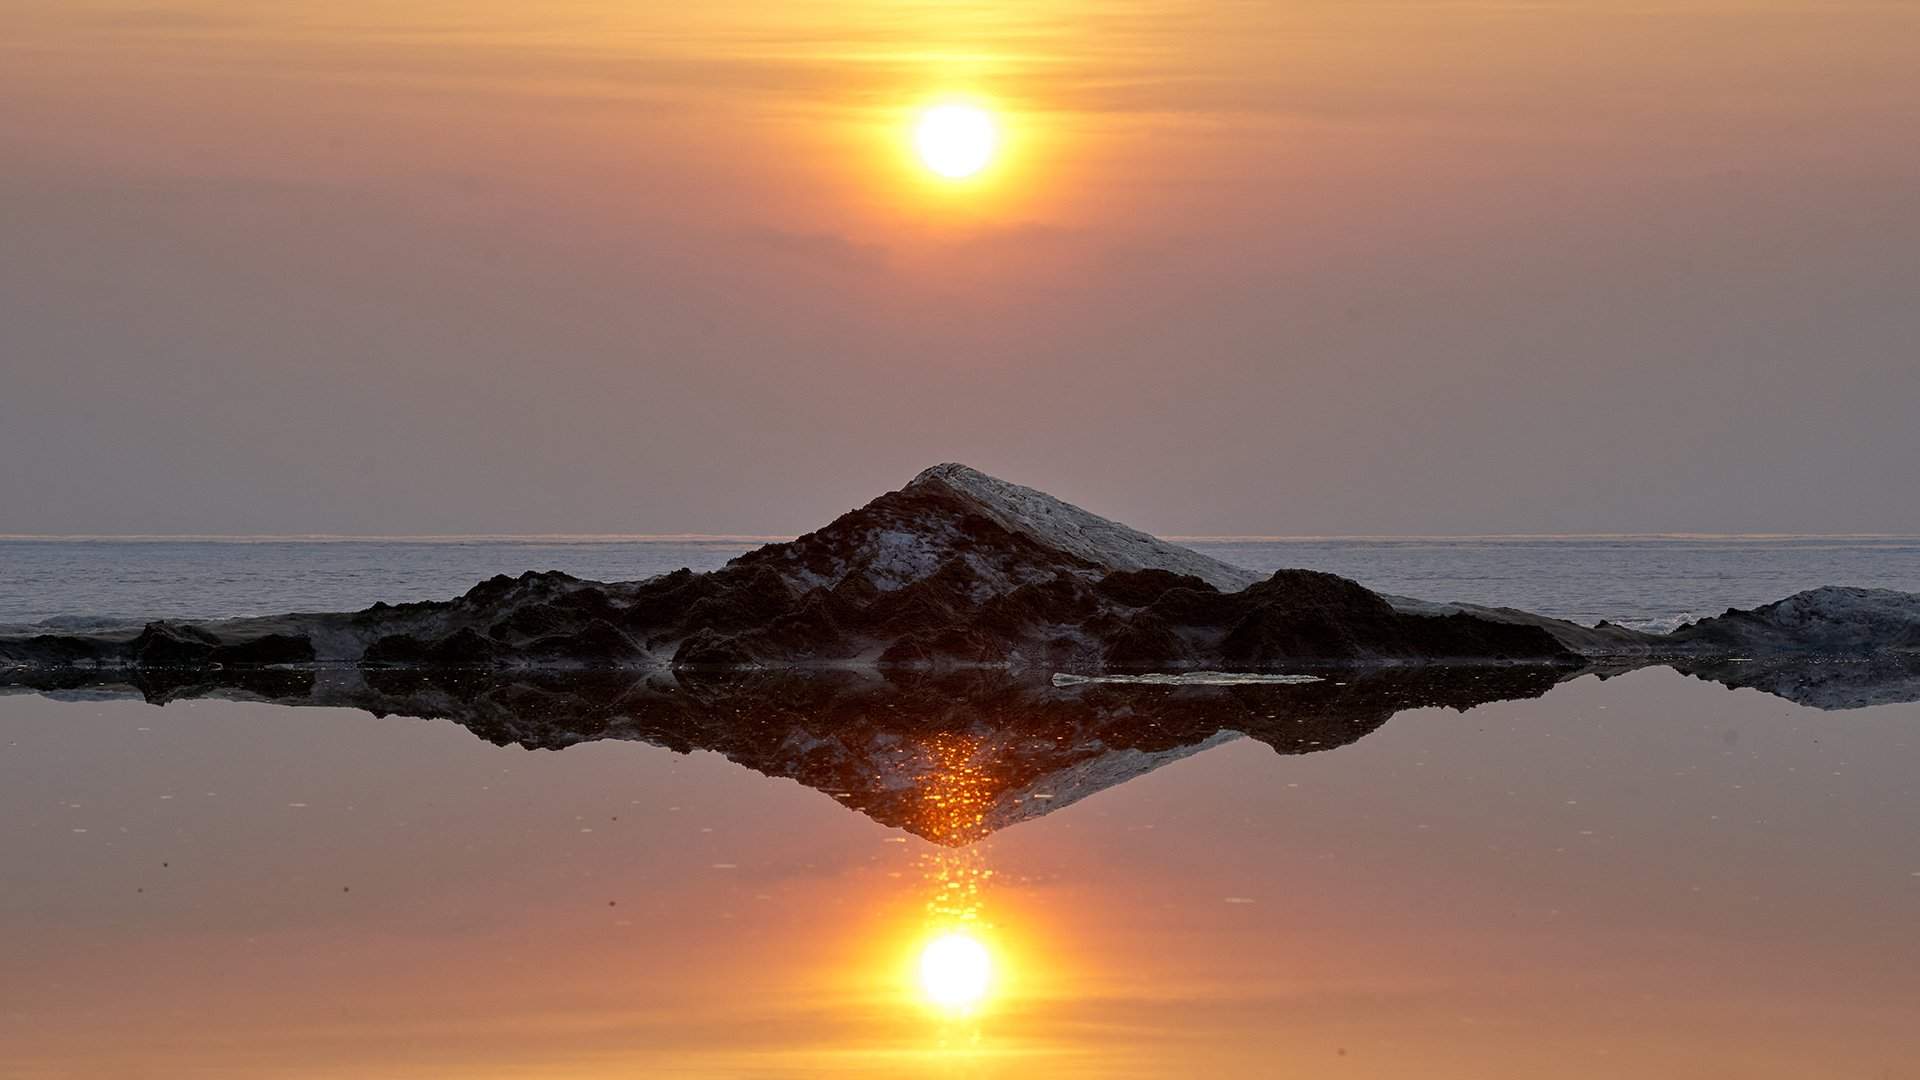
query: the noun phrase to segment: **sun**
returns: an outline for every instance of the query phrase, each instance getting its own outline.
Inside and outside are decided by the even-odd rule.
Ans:
[[[972,1009],[983,1001],[991,984],[993,963],[989,949],[976,938],[964,932],[955,931],[947,933],[929,942],[921,951],[919,967],[921,989],[932,1004],[948,1010],[963,1011]]]
[[[920,113],[914,129],[914,146],[922,163],[933,173],[950,180],[960,180],[975,176],[991,164],[999,147],[1000,138],[998,126],[992,114],[977,105],[962,103],[949,103],[932,106]]]

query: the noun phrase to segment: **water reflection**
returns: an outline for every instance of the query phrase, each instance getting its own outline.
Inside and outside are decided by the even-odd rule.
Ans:
[[[797,780],[876,820],[950,848],[961,848],[1013,824],[1039,817],[1205,749],[1245,736],[1284,754],[1322,753],[1364,738],[1401,710],[1433,706],[1465,709],[1488,701],[1538,697],[1565,676],[1552,668],[1349,671],[1305,685],[1201,686],[1068,686],[987,671],[880,678],[841,672],[788,672],[705,679],[594,673],[519,673],[372,669],[140,671],[132,684],[62,673],[63,684],[35,687],[53,695],[136,694],[155,704],[206,697],[260,700],[295,706],[349,706],[376,714],[448,719],[495,744],[554,750],[607,739],[642,741],[680,752],[710,750],[766,775]],[[961,867],[953,867],[955,891],[978,885]]]
[[[72,680],[39,691],[71,698],[133,693],[156,705],[201,698],[260,700],[295,706],[350,706],[376,715],[449,719],[490,743],[553,751],[606,740],[632,740],[679,751],[710,750],[767,776],[793,779],[885,825],[931,842],[914,850],[919,912],[901,935],[900,961],[868,970],[869,981],[898,979],[903,996],[927,1017],[923,1055],[964,1060],[1002,1050],[990,1032],[1001,1012],[1040,989],[1024,980],[1047,950],[1034,931],[1014,933],[992,903],[995,877],[993,833],[1035,819],[1212,747],[1247,739],[1288,756],[1326,752],[1365,738],[1401,710],[1438,705],[1464,709],[1487,701],[1540,696],[1562,675],[1543,668],[1353,671],[1310,684],[1233,686],[1055,685],[991,672],[877,678],[841,673],[772,673],[730,678],[643,678],[589,674],[324,669],[140,672],[138,684]]]
[[[1366,737],[1402,710],[1436,706],[1462,710],[1493,701],[1535,698],[1580,675],[1625,672],[1514,668],[1354,669],[1301,685],[1173,686],[1087,684],[1064,686],[989,670],[915,675],[784,671],[735,676],[635,675],[629,673],[371,669],[148,669],[135,672],[0,672],[0,685],[60,697],[136,696],[155,704],[198,698],[258,700],[296,706],[354,707],[375,715],[448,719],[495,744],[550,750],[606,739],[641,741],[681,752],[710,750],[766,775],[797,780],[876,820],[948,847],[961,848],[1013,824],[1041,816],[1207,748],[1246,736],[1290,756],[1328,751]],[[1844,709],[1920,700],[1920,657],[1869,662],[1675,663],[1686,675],[1735,688],[1756,689],[1819,709]]]
[[[1454,1080],[1495,1076],[1889,1076],[1910,1059],[1919,967],[1899,929],[1920,914],[1920,852],[1913,829],[1912,708],[1825,717],[1659,672],[1559,686],[1533,672],[1357,672],[1296,688],[1050,687],[983,675],[888,680],[773,675],[714,681],[436,676],[317,671],[43,688],[70,701],[0,700],[0,1076],[333,1076],[1047,1077],[1349,1075]],[[1740,678],[1806,695],[1866,685],[1846,668],[1751,669]],[[197,696],[355,706],[359,713],[183,701]],[[1387,721],[1403,708],[1514,702]],[[179,703],[162,712],[108,697]]]
[[[918,808],[910,830],[942,846],[922,854],[922,871],[929,893],[926,903],[924,937],[917,964],[920,988],[933,1007],[960,1018],[978,1011],[992,988],[996,966],[989,942],[992,925],[983,911],[983,897],[994,871],[987,865],[988,845],[979,842],[989,834],[988,813],[994,802],[996,788],[991,760],[982,760],[990,741],[980,734],[936,731],[920,742],[918,755],[925,764],[912,778],[918,790]]]

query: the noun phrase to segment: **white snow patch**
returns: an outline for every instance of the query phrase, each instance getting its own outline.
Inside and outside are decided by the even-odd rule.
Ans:
[[[1703,616],[1689,612],[1675,615],[1632,619],[1615,620],[1615,625],[1641,632],[1660,634],[1670,633],[1682,626],[1699,620]]]
[[[1092,684],[1195,685],[1290,685],[1315,683],[1323,681],[1322,677],[1309,675],[1239,673],[1200,671],[1198,672],[1129,674],[1085,675],[1055,673],[1052,677],[1052,684],[1057,687]]]
[[[1103,566],[1121,570],[1157,569],[1198,577],[1224,591],[1238,591],[1263,579],[1262,575],[1163,540],[1099,516],[1040,491],[1004,481],[960,464],[950,463],[930,467],[915,478],[914,485],[936,480],[974,500],[983,514],[1005,528]]]

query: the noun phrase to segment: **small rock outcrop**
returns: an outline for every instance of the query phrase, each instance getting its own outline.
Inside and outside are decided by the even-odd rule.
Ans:
[[[1667,641],[1698,651],[1759,655],[1799,654],[1845,656],[1920,652],[1920,596],[1891,590],[1826,586],[1811,590],[1750,610],[1729,609],[1725,614],[1684,624],[1667,636]]]

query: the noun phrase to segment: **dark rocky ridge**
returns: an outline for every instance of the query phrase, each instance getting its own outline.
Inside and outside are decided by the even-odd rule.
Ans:
[[[1871,590],[1821,589],[1751,612],[1732,612],[1661,636],[1609,626],[1585,627],[1520,611],[1382,597],[1349,580],[1309,570],[1284,570],[1265,578],[1132,530],[1052,498],[957,465],[942,465],[810,534],[751,552],[708,574],[683,570],[640,582],[597,583],[554,572],[495,577],[451,601],[375,606],[359,612],[302,614],[190,624],[155,621],[136,633],[0,638],[0,666],[182,668],[293,665],[351,665],[405,668],[732,669],[756,667],[999,667],[1039,670],[1268,670],[1393,664],[1578,666],[1593,659],[1835,652],[1850,654],[1920,648],[1920,596]]]

